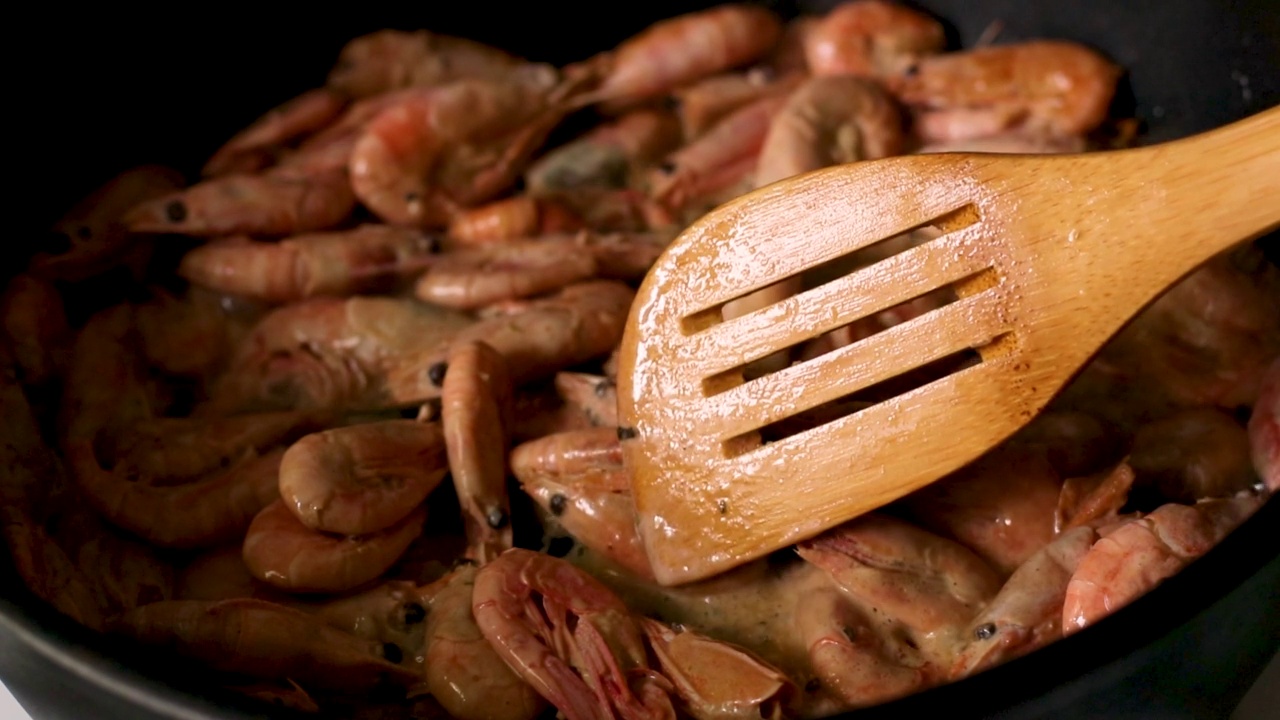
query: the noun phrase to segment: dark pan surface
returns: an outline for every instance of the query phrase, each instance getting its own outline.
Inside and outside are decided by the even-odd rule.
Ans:
[[[5,243],[5,276],[40,242],[49,223],[86,192],[119,170],[144,162],[160,162],[191,171],[224,139],[276,103],[319,83],[345,40],[381,27],[426,28],[484,40],[537,60],[564,63],[613,45],[654,20],[713,2],[577,3],[471,2],[345,5],[332,10],[301,6],[288,17],[253,6],[168,5],[145,12],[104,6],[90,11],[51,6],[28,8],[37,18],[10,26],[12,132],[7,157],[16,189],[14,240]],[[1002,717],[1176,718],[1225,717],[1280,643],[1280,532],[1280,504],[1273,501],[1210,554],[1147,596],[1086,631],[1009,665],[853,717]],[[1096,0],[1044,4],[1013,0],[929,0],[917,4],[948,20],[954,44],[971,45],[993,20],[1004,23],[998,42],[1048,36],[1080,41],[1099,48],[1129,71],[1118,106],[1148,121],[1150,142],[1210,129],[1280,102],[1280,3],[1275,0]],[[170,662],[123,657],[106,641],[62,619],[27,594],[9,566],[7,552],[0,555],[0,675],[37,718],[240,718],[260,708],[200,687],[201,673]],[[777,2],[769,4],[783,14],[831,7],[832,2]]]

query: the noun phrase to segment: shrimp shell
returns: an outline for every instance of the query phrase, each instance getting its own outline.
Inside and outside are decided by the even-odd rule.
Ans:
[[[318,88],[304,93],[271,110],[231,138],[211,156],[202,169],[202,176],[209,177],[240,172],[254,172],[263,169],[262,161],[269,163],[282,146],[300,137],[324,128],[345,109],[348,100],[328,89]]]
[[[337,62],[327,77],[327,86],[338,93],[357,98],[373,96],[408,87],[441,85],[465,79],[502,79],[524,61],[499,49],[468,39],[419,30],[413,32],[385,29],[352,39],[340,51]]]
[[[879,0],[856,0],[838,5],[809,29],[802,40],[807,67],[816,76],[851,75],[869,77],[892,75],[903,70],[921,57],[939,52],[944,48],[946,41],[943,27],[933,18],[898,4]]]

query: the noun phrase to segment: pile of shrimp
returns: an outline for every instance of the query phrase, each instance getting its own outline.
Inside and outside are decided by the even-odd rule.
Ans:
[[[822,16],[784,21],[760,6],[727,5],[659,22],[611,51],[559,68],[430,31],[381,31],[349,41],[323,85],[268,112],[210,156],[195,183],[170,168],[142,165],[112,178],[54,225],[66,250],[35,255],[0,298],[4,467],[0,501],[6,545],[30,590],[67,616],[139,652],[166,652],[198,665],[218,685],[277,706],[356,717],[510,719],[815,717],[879,703],[990,668],[1094,624],[1203,555],[1280,489],[1280,271],[1249,244],[1218,257],[1165,295],[1122,332],[1041,418],[978,462],[910,496],[767,559],[682,588],[657,585],[638,534],[618,437],[614,358],[636,285],[676,233],[710,208],[749,190],[822,167],[920,151],[1077,152],[1097,147],[1121,70],[1093,49],[1044,39],[948,51],[937,20],[883,0],[853,0]],[[761,361],[780,368],[848,344],[937,307],[928,296]],[[767,288],[724,309],[738,316],[798,292],[804,283]],[[900,238],[900,246],[927,240],[928,228]]]

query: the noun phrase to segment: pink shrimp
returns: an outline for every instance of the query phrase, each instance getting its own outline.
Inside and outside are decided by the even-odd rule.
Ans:
[[[963,677],[1020,656],[1057,640],[1062,636],[1062,610],[1069,582],[1098,535],[1092,528],[1080,527],[1066,532],[1034,554],[1017,569],[983,611],[966,623],[963,640],[950,671],[952,678]]]
[[[28,264],[28,272],[43,279],[78,282],[121,265],[129,265],[136,271],[150,256],[149,246],[127,230],[122,220],[125,213],[140,203],[178,191],[186,185],[182,174],[170,168],[157,165],[145,165],[126,170],[113,178],[72,207],[51,229],[49,246],[35,253]]]
[[[325,127],[346,108],[347,99],[328,89],[322,88],[308,91],[271,110],[231,138],[211,156],[202,169],[202,176],[209,177],[228,174],[258,172],[273,163],[275,154],[292,141]]]
[[[396,562],[421,531],[426,515],[425,505],[420,506],[394,525],[382,531],[360,536],[336,536],[313,531],[301,523],[280,499],[259,512],[249,526],[242,549],[245,565],[256,578],[273,586],[292,592],[340,592],[354,588],[381,575]]]
[[[742,4],[728,4],[662,21],[624,42],[613,51],[592,60],[607,68],[605,78],[593,95],[593,99],[604,103],[606,110],[616,110],[662,94],[693,81],[744,65],[765,55],[781,37],[782,25],[778,17],[765,8]]]
[[[582,222],[573,212],[555,200],[523,195],[497,201],[457,214],[449,224],[445,237],[446,249],[500,242],[521,238],[574,231],[582,228]]]
[[[1280,358],[1272,363],[1264,378],[1261,389],[1248,426],[1252,460],[1255,470],[1267,488],[1273,492],[1280,492]]]
[[[565,404],[586,416],[594,426],[605,426],[612,427],[618,425],[617,404],[617,388],[615,382],[604,376],[563,372],[557,374],[554,379],[556,391]]]
[[[692,141],[703,134],[729,113],[760,98],[772,90],[770,73],[760,68],[754,68],[748,71],[713,76],[674,91],[672,95],[686,142]]]
[[[1120,76],[1119,68],[1088,48],[1071,42],[1042,40],[1010,45],[987,47],[923,58],[890,80],[890,86],[902,101],[918,111],[916,129],[924,141],[945,141],[1002,134],[1014,130],[1032,134],[1081,135],[1097,127],[1105,118]]]
[[[280,464],[279,493],[288,508],[301,523],[312,530],[348,535],[360,535],[382,531],[396,524],[412,513],[441,481],[450,467],[445,455],[444,438],[439,425],[408,420],[389,420],[336,428],[305,436],[288,448]]]
[[[350,155],[351,187],[364,205],[388,223],[443,228],[459,210],[488,201],[508,189],[549,133],[570,109],[565,100],[579,89],[573,80],[561,82],[553,67],[532,65],[508,81],[498,82],[475,80],[408,93],[370,121],[354,146]]]
[[[591,576],[560,559],[518,548],[509,550],[477,571],[471,608],[482,633],[505,663],[570,720],[602,718],[675,718],[675,711],[665,690],[670,685],[649,667],[640,630],[623,602]]]
[[[1143,518],[1132,520],[1106,531],[1081,560],[1068,584],[1062,614],[1063,634],[1069,635],[1125,606],[1205,553],[1256,510],[1267,499],[1264,494],[1246,492],[1229,499],[1204,500],[1193,505],[1169,504],[1162,506]]]
[[[635,170],[658,160],[678,147],[682,139],[680,126],[673,114],[665,110],[642,108],[627,113],[615,120],[597,127],[576,140],[552,150],[531,165],[525,174],[525,185],[530,193],[542,197],[589,188],[626,188]]]
[[[472,341],[455,345],[449,356],[441,391],[441,421],[451,474],[462,510],[468,545],[467,558],[483,564],[512,546],[512,532],[510,522],[510,503],[506,492],[507,466],[506,460],[512,424],[512,398],[514,390],[504,358],[484,342]]]
[[[282,236],[328,229],[345,220],[355,207],[355,196],[344,168],[315,170],[303,167],[280,167],[259,175],[234,174],[210,179],[182,191],[143,202],[128,212],[122,220],[130,231],[148,233],[175,233],[206,237],[240,234],[259,236]]]
[[[426,627],[427,645],[424,664],[426,688],[454,718],[461,720],[532,720],[545,709],[545,700],[506,664],[478,627],[472,608],[476,570],[475,566],[462,566],[440,582],[431,598]]]
[[[395,280],[421,272],[428,266],[436,250],[436,240],[414,229],[367,224],[350,230],[294,236],[277,242],[253,242],[246,238],[222,240],[197,247],[184,255],[177,273],[194,283],[215,290],[275,303],[291,302],[321,295],[344,295],[388,289]]]
[[[922,57],[940,52],[946,43],[943,27],[933,18],[898,4],[881,0],[856,0],[840,4],[820,20],[808,31],[803,41],[805,58],[810,72],[817,76],[852,75],[863,77],[885,77],[902,71]]]
[[[327,86],[338,93],[352,97],[363,98],[403,88],[419,86],[435,86],[466,79],[502,79],[523,61],[499,49],[468,39],[434,33],[424,30],[409,32],[387,29],[358,37],[348,42],[341,50],[336,64],[328,76]]]

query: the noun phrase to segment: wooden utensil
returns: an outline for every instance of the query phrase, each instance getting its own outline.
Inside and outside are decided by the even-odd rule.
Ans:
[[[653,266],[637,294],[623,339],[619,373],[620,436],[631,476],[639,527],[657,579],[667,585],[697,580],[787,546],[899,498],[969,463],[1031,420],[1106,341],[1157,295],[1218,252],[1280,226],[1280,107],[1197,137],[1140,149],[1061,156],[952,154],[899,157],[826,169],[776,183],[723,205],[687,229]],[[949,285],[959,300],[854,343],[769,375],[744,381],[742,368],[760,358]],[[727,302],[904,232],[930,225],[944,233],[932,240],[742,317],[724,321],[719,310]],[[981,360],[854,412],[786,437],[786,419],[972,349]]]

